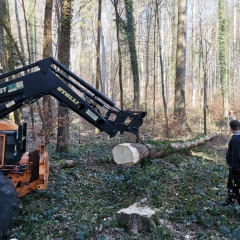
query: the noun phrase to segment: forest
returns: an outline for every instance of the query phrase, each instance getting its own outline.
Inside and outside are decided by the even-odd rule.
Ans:
[[[63,106],[55,99],[47,95],[10,113],[6,119],[13,121],[17,124],[28,123],[28,141],[29,151],[37,148],[41,142],[46,143],[50,158],[50,177],[49,186],[46,191],[35,192],[21,198],[19,217],[16,225],[9,234],[9,238],[21,240],[109,239],[237,239],[240,235],[238,211],[238,206],[222,208],[217,204],[225,198],[227,171],[225,163],[225,153],[230,135],[228,124],[229,119],[240,117],[239,96],[240,69],[238,65],[240,49],[240,0],[37,0],[0,0],[0,75],[31,64],[46,58],[52,57],[115,103],[118,109],[147,112],[137,136],[127,133],[106,140],[106,133],[98,131],[93,125],[71,110]],[[112,156],[112,150],[115,146],[124,142],[133,143],[140,137],[144,145],[148,143],[159,146],[169,146],[173,142],[197,141],[200,137],[216,134],[208,139],[205,144],[170,152],[153,160],[144,159],[144,163],[129,167],[116,165]],[[152,232],[127,232],[117,225],[115,212],[143,200],[146,205],[157,209],[158,224]],[[75,164],[70,168],[62,168],[62,162],[70,159]],[[13,77],[8,77],[0,82],[10,81]]]
[[[105,1],[7,1],[1,0],[1,51],[0,60],[1,72],[7,72],[17,67],[23,66],[44,58],[52,56],[115,102],[123,109],[143,109],[148,112],[147,119],[156,121],[164,130],[167,138],[171,128],[176,125],[187,131],[196,129],[205,134],[211,132],[213,126],[221,126],[231,110],[238,115],[238,89],[239,69],[238,65],[239,49],[238,42],[239,20],[239,1],[160,1],[123,1],[117,0]],[[36,104],[42,122],[42,128],[46,130],[48,124],[46,120],[53,117],[45,117],[44,110],[50,100],[46,97]],[[57,103],[51,102],[54,110],[52,114],[57,111]],[[16,122],[20,122],[19,115],[15,113]]]

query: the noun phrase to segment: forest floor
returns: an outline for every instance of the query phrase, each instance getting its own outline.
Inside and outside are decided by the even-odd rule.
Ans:
[[[53,147],[48,146],[51,162],[56,164],[60,161],[67,160],[74,160],[75,164],[74,168],[56,168],[51,171],[49,184],[47,191],[34,192],[21,198],[20,210],[18,222],[9,235],[11,237],[20,240],[79,240],[91,239],[104,240],[116,239],[123,240],[172,239],[176,240],[187,239],[240,239],[240,210],[238,206],[221,207],[220,202],[226,199],[226,185],[228,170],[225,161],[225,155],[230,134],[225,132],[206,143],[190,149],[169,155],[151,162],[147,162],[144,166],[138,165],[131,167],[118,166],[112,159],[112,149],[119,143],[129,141],[121,136],[107,141],[101,133],[96,138],[85,137],[81,143],[71,144],[71,153],[65,154],[56,154]],[[158,226],[153,232],[134,233],[126,231],[118,226],[115,218],[116,212],[137,202],[144,200],[145,205],[157,211]]]

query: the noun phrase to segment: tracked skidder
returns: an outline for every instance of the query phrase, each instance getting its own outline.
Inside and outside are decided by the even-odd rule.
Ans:
[[[21,68],[0,75],[0,119],[4,119],[8,114],[26,105],[32,103],[46,95],[51,95],[59,101],[61,106],[67,107],[79,115],[101,131],[106,132],[110,137],[114,137],[118,132],[122,133],[127,132],[137,135],[140,127],[146,114],[144,111],[125,111],[116,106],[116,104],[94,88],[85,81],[77,76],[63,65],[52,58],[47,58]],[[27,127],[26,122],[20,126],[7,121],[1,120],[0,123],[0,237],[6,235],[18,215],[19,196],[20,197],[34,190],[44,190],[47,188],[49,173],[49,157],[44,144],[41,144],[35,151],[27,151]]]

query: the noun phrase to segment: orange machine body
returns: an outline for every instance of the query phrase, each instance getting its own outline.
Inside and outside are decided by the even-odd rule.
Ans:
[[[0,121],[0,169],[7,177],[11,179],[14,186],[20,197],[28,193],[33,190],[44,190],[47,188],[49,173],[49,157],[44,144],[41,144],[39,148],[32,152],[26,152],[22,154],[18,162],[14,165],[6,165],[4,161],[6,141],[6,136],[9,131],[17,131],[19,126],[14,123],[6,121]],[[38,171],[37,176],[33,180],[33,167],[37,167]]]

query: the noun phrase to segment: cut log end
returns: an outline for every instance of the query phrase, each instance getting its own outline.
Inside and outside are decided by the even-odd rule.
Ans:
[[[120,144],[114,147],[113,152],[114,157],[114,161],[118,164],[128,166],[132,166],[136,164],[139,160],[139,153],[136,148],[132,147],[130,143],[122,143],[124,144]]]
[[[125,229],[134,233],[137,233],[145,231],[151,232],[152,230],[156,228],[156,223],[155,225],[154,217],[156,213],[156,211],[148,207],[138,207],[133,205],[129,207],[121,210],[116,214],[116,219],[119,226],[119,227],[123,227]]]

